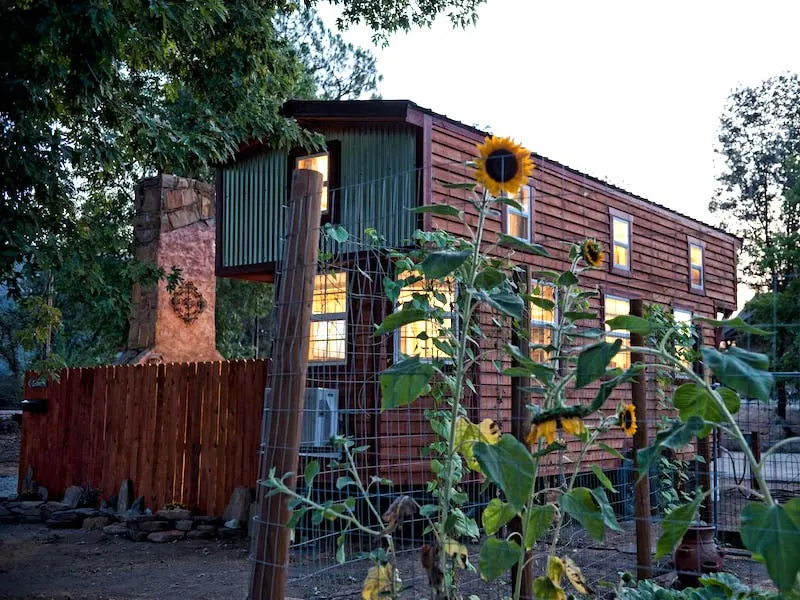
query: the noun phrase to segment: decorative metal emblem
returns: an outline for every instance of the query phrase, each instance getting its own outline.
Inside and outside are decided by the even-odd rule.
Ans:
[[[172,293],[170,302],[172,307],[181,319],[188,324],[196,320],[201,313],[206,309],[207,302],[192,281],[185,281],[178,285]]]

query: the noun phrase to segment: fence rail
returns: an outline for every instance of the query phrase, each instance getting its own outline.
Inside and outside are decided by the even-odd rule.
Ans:
[[[136,496],[144,496],[147,506],[159,508],[168,502],[179,501],[206,514],[220,515],[232,491],[238,485],[254,486],[257,474],[263,392],[269,375],[269,363],[265,361],[231,361],[64,369],[58,381],[48,385],[47,411],[42,414],[24,413],[20,464],[20,487],[28,468],[33,467],[36,481],[53,495],[61,494],[69,485],[89,485],[100,490],[104,497],[112,496],[123,479],[133,479]]]

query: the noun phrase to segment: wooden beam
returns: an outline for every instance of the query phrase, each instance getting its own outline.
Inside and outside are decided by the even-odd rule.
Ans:
[[[530,378],[511,377],[511,434],[517,439],[524,442],[528,432],[528,424],[529,420],[527,406],[530,394],[522,389],[531,385]],[[533,581],[534,577],[532,556],[532,552],[525,552],[525,560],[527,564],[523,568],[520,592],[520,600],[533,600]],[[515,272],[515,282],[519,289],[529,290],[531,277],[529,266],[523,266],[519,272]],[[517,328],[512,327],[511,336],[511,343],[520,348],[527,348],[528,338],[521,335]],[[510,532],[515,532],[522,536],[522,523],[518,516],[509,522],[508,528]],[[529,304],[525,302],[519,327],[524,327],[530,323],[530,311]],[[518,569],[516,564],[510,569],[511,583],[511,589],[515,591]]]
[[[273,365],[271,407],[265,407],[262,429],[266,434],[261,444],[267,444],[259,464],[258,513],[254,540],[253,567],[248,598],[254,600],[284,600],[289,558],[290,532],[285,526],[289,518],[288,499],[285,495],[267,496],[267,489],[261,483],[273,468],[277,476],[293,473],[285,482],[290,489],[295,487],[301,435],[308,359],[311,307],[319,246],[322,176],[317,172],[297,169],[293,174],[289,206],[285,256],[278,288],[275,322],[277,330],[273,350]]]
[[[638,451],[649,446],[648,417],[645,373],[641,372],[632,382],[632,401],[637,419],[638,426],[633,438],[635,475],[638,479],[634,487],[634,507],[636,538],[637,566],[637,580],[649,579],[652,575],[652,557],[651,553],[652,543],[650,523],[651,514],[650,497],[650,485],[649,476],[638,478]],[[631,299],[630,304],[630,315],[644,317],[644,302],[640,299]],[[631,332],[631,346],[644,346],[643,335]],[[645,362],[645,355],[640,352],[631,352],[631,362]]]

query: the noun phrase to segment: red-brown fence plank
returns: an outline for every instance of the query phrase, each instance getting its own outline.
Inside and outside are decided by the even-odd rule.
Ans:
[[[19,472],[20,486],[29,466],[34,467],[35,479],[56,497],[70,484],[89,485],[99,488],[103,499],[112,496],[123,479],[132,478],[137,495],[144,495],[147,506],[155,510],[168,501],[180,500],[207,514],[221,514],[234,487],[255,484],[262,415],[263,390],[270,373],[266,361],[236,361],[230,362],[129,366],[108,366],[85,369],[67,369],[48,388],[48,410],[44,415],[24,413]]]

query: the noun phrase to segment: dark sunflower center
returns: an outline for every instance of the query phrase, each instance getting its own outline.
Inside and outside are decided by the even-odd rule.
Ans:
[[[519,168],[518,159],[513,153],[506,149],[499,149],[490,153],[486,159],[485,166],[487,174],[495,181],[503,183],[510,181],[517,173]]]
[[[632,426],[632,416],[630,411],[626,409],[623,413],[623,425],[624,429],[630,429]]]

